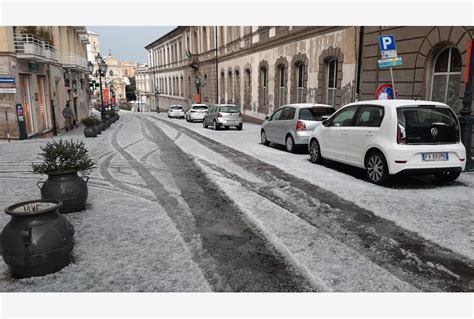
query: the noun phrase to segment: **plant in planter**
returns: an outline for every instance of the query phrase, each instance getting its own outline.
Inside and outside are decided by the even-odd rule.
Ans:
[[[85,118],[81,120],[81,122],[85,127],[84,132],[85,137],[95,137],[100,133],[98,127],[96,127],[100,124],[100,120],[93,116]]]
[[[5,209],[5,213],[11,216],[11,220],[4,228],[0,237],[2,249],[2,257],[9,268],[13,278],[21,278],[35,276],[40,276],[55,272],[68,265],[71,259],[71,254],[74,244],[74,229],[72,225],[66,218],[59,214],[58,209],[63,205],[60,201],[48,200],[35,200],[18,203]]]
[[[89,178],[86,176],[79,177],[76,173],[92,169],[94,165],[88,154],[85,144],[81,141],[67,141],[59,140],[59,142],[50,142],[40,148],[39,158],[42,162],[37,164],[33,163],[32,166],[33,173],[40,174],[47,174],[49,179],[37,183],[38,187],[40,187],[42,199],[59,200],[63,202],[63,206],[59,209],[60,213],[67,213],[76,212],[84,210],[88,195],[87,183]],[[42,187],[38,185],[43,184]]]

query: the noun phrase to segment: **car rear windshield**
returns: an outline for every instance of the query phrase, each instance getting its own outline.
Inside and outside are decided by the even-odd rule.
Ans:
[[[178,110],[182,109],[182,106],[171,106],[171,109],[174,110]]]
[[[299,120],[317,121],[321,121],[327,118],[336,111],[335,110],[334,108],[326,107],[313,107],[311,108],[304,108],[300,109],[299,114]]]
[[[430,144],[453,143],[457,141],[458,122],[454,113],[451,109],[444,107],[439,107],[428,105],[421,106],[397,108],[398,123],[405,129],[406,135],[406,140],[407,144]]]
[[[203,109],[207,110],[208,108],[207,106],[201,105],[195,105],[197,106],[193,106],[192,109],[197,110],[203,110]]]
[[[228,113],[236,113],[240,112],[240,108],[237,106],[222,106],[219,108],[219,112]]]

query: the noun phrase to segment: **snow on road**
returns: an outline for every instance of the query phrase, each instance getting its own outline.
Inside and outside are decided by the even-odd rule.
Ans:
[[[245,123],[243,131],[227,130],[215,131],[203,128],[201,123],[191,123],[181,120],[168,120],[165,114],[148,113],[147,116],[156,117],[186,127],[202,135],[257,158],[267,163],[275,166],[296,177],[304,179],[322,188],[337,194],[343,198],[371,211],[377,215],[395,222],[400,226],[419,234],[423,237],[474,260],[474,235],[472,231],[474,224],[474,173],[463,173],[456,183],[452,185],[440,186],[430,185],[425,182],[408,182],[402,181],[387,187],[377,186],[353,176],[326,166],[316,165],[309,162],[307,154],[290,154],[277,148],[263,146],[260,142],[260,125]]]

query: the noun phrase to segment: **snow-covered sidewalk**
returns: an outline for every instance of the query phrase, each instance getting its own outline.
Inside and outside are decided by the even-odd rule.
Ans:
[[[105,292],[120,291],[210,291],[211,288],[198,265],[193,261],[191,252],[165,210],[155,201],[151,201],[151,195],[143,188],[144,184],[127,162],[111,146],[112,137],[120,123],[128,122],[129,129],[120,132],[118,136],[119,144],[126,148],[152,170],[159,170],[159,161],[150,151],[152,144],[143,142],[141,132],[133,129],[139,121],[128,116],[124,111],[122,119],[96,138],[85,139],[81,127],[62,135],[63,139],[75,138],[83,140],[92,156],[97,162],[97,167],[90,172],[88,207],[86,211],[66,215],[75,228],[74,262],[59,272],[42,277],[17,280],[9,278],[6,264],[1,260],[0,265],[0,291],[69,291],[101,291]],[[52,139],[46,138],[10,142],[0,141],[0,205],[2,209],[17,202],[40,198],[40,193],[36,185],[37,180],[46,180],[46,176],[32,175],[30,163],[36,159],[41,146]],[[0,229],[10,220],[10,216],[0,213]],[[126,190],[118,188],[115,183],[126,185]]]
[[[167,119],[166,114],[147,113],[149,117],[154,117],[186,127],[202,135],[266,162],[281,169],[290,174],[308,181],[362,207],[371,211],[375,214],[392,221],[404,228],[414,232],[429,240],[474,260],[474,235],[472,231],[474,223],[474,173],[463,173],[454,185],[439,186],[431,185],[424,182],[415,183],[411,182],[404,184],[403,180],[395,185],[388,187],[377,186],[353,176],[325,166],[315,165],[308,161],[308,154],[290,154],[277,148],[263,146],[260,142],[260,126],[245,122],[243,131],[229,130],[215,131],[203,128],[201,123],[189,123],[183,120]]]

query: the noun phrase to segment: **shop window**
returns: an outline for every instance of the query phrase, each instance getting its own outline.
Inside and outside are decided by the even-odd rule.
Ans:
[[[296,101],[297,103],[301,103],[304,102],[304,75],[305,65],[302,63],[301,63],[296,66],[297,68],[297,92]]]
[[[459,92],[461,81],[462,58],[458,49],[451,46],[450,48],[444,49],[436,58],[432,75],[432,80],[430,100],[445,103],[454,108],[459,102]]]
[[[331,59],[326,65],[327,72],[326,87],[326,104],[334,106],[335,104],[336,95],[337,87],[337,60],[335,59]]]

